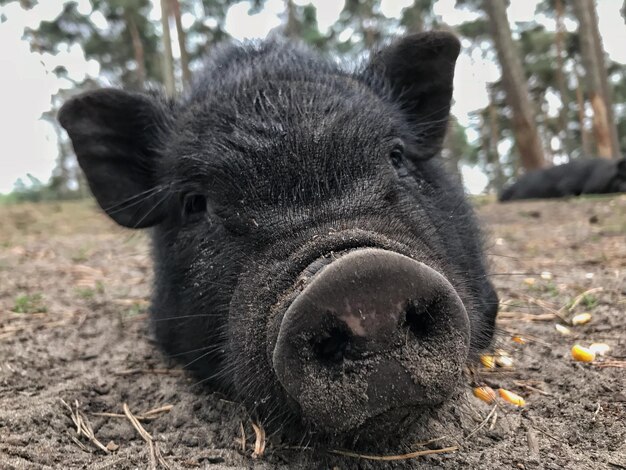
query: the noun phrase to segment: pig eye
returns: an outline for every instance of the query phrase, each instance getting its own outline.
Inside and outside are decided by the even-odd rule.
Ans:
[[[207,199],[205,195],[199,194],[186,194],[183,199],[183,214],[185,218],[190,220],[207,212]]]
[[[408,176],[408,171],[405,160],[404,155],[404,147],[401,143],[397,143],[389,153],[389,159],[397,174],[401,177]]]

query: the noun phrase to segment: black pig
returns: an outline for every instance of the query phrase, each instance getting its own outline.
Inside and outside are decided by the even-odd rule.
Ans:
[[[516,182],[504,189],[499,196],[500,201],[527,199],[556,198],[586,194],[601,194],[626,192],[626,159],[610,160],[597,158],[578,160],[545,169],[535,170],[528,173],[519,178]]]
[[[441,403],[457,389],[468,357],[491,343],[498,300],[486,272],[479,230],[462,190],[445,175],[438,157],[448,122],[454,69],[460,46],[456,37],[446,33],[410,35],[381,50],[362,68],[352,73],[300,46],[275,40],[249,45],[229,45],[214,52],[189,93],[174,103],[152,95],[108,89],[85,93],[67,102],[59,114],[98,203],[117,223],[130,228],[151,228],[155,269],[152,320],[158,340],[166,354],[176,356],[206,381],[241,400],[266,422],[289,421],[324,433],[348,435],[366,423],[390,423],[388,417]]]

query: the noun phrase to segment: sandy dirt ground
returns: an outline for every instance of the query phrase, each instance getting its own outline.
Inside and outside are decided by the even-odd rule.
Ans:
[[[290,442],[277,435],[263,435],[262,423],[255,423],[241,406],[200,386],[173,361],[163,357],[151,340],[147,319],[151,271],[147,235],[118,228],[87,203],[0,206],[0,468],[84,468],[97,469],[166,468],[319,468],[342,469],[378,468],[565,469],[626,469],[626,196],[548,202],[544,201],[503,205],[484,203],[477,209],[489,236],[487,249],[501,300],[496,347],[509,353],[513,366],[489,369],[479,364],[468,369],[468,383],[440,421],[432,424],[431,436],[441,439],[375,454],[389,458],[405,453],[449,448],[443,453],[398,460],[375,461]],[[490,405],[472,396],[472,384],[509,389],[525,398],[525,406],[519,409],[501,400]],[[575,362],[569,353],[573,344],[587,345],[597,342],[609,344],[609,354],[590,363]],[[569,336],[556,331],[555,324],[565,325],[578,313],[591,313],[590,322],[570,328]],[[524,345],[512,340],[521,335]]]

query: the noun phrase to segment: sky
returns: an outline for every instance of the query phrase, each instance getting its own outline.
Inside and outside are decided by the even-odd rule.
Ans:
[[[75,44],[55,56],[30,52],[28,43],[21,38],[25,27],[36,28],[40,21],[54,19],[61,11],[64,0],[41,0],[36,7],[28,11],[21,10],[17,1],[0,8],[0,15],[7,19],[0,24],[0,43],[3,49],[0,58],[0,138],[3,150],[0,156],[0,193],[10,193],[16,180],[30,174],[43,181],[47,181],[55,164],[57,153],[57,138],[52,126],[40,118],[42,113],[50,109],[51,97],[61,88],[71,88],[71,82],[58,78],[52,71],[57,65],[64,65],[69,71],[72,78],[80,80],[87,76],[97,77],[99,70],[98,62],[85,60],[81,47]],[[483,59],[477,51],[472,55],[465,53],[459,57],[456,70],[453,112],[463,125],[468,125],[470,112],[487,105],[486,83],[499,79],[498,67],[493,62]],[[226,18],[226,31],[237,39],[263,38],[272,29],[280,24],[284,8],[284,0],[268,0],[262,12],[249,16],[250,2],[243,1],[232,6]],[[601,32],[605,48],[610,57],[617,62],[626,63],[626,27],[619,13],[623,0],[597,0],[597,6]],[[319,28],[324,31],[334,23],[343,7],[344,0],[294,0],[301,5],[312,3],[317,7]],[[447,24],[454,25],[475,18],[475,14],[454,7],[455,0],[438,0],[434,10]],[[537,0],[512,0],[508,12],[510,22],[530,21],[534,19]],[[478,169],[465,166],[462,170],[468,192],[480,193],[487,182],[486,176]],[[381,9],[386,16],[395,17],[414,0],[382,0]],[[88,13],[91,9],[89,0],[76,0],[82,13]],[[158,0],[153,0],[154,6],[151,14],[156,20],[159,16]],[[553,27],[553,20],[539,17],[536,19],[548,27]],[[566,27],[570,30],[576,29],[576,24],[567,22]],[[183,23],[189,25],[194,18],[183,18]],[[105,23],[104,18],[95,19]],[[178,48],[175,40],[172,47]]]

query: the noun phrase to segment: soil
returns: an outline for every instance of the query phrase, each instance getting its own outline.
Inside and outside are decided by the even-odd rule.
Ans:
[[[488,369],[481,365],[472,366],[464,392],[430,428],[437,441],[411,446],[402,452],[447,449],[444,453],[380,462],[301,445],[286,444],[277,436],[263,436],[263,427],[253,422],[240,405],[202,387],[175,363],[164,358],[151,341],[147,318],[151,271],[147,235],[118,228],[88,203],[0,206],[0,468],[209,468],[327,468],[348,469],[389,467],[437,469],[478,468],[483,469],[626,469],[626,196],[506,204],[476,203],[488,235],[488,251],[501,302],[496,347],[509,352],[513,367]],[[521,395],[527,403],[520,409],[500,399],[488,405],[472,395],[471,385],[501,387]],[[571,359],[570,348],[577,343],[586,346],[597,341],[610,345],[609,353],[588,364]],[[591,314],[591,322],[570,328],[571,335],[562,335],[554,327],[585,311]],[[379,456],[398,455],[398,449],[380,450]],[[521,336],[523,345],[512,339]]]

